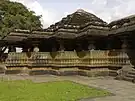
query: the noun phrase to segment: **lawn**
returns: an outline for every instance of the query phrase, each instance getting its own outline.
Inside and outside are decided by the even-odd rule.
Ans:
[[[0,81],[0,101],[76,101],[78,99],[90,97],[96,97],[109,95],[109,92],[105,91],[106,90],[101,90],[93,88],[83,85],[79,84],[69,81],[59,81],[55,82],[39,83],[34,83],[31,81],[26,80],[24,81]]]

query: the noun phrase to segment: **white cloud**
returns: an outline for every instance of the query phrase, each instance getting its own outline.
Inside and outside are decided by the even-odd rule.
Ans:
[[[32,8],[33,12],[34,10],[37,15],[42,15],[42,22],[43,20],[42,24],[45,26],[43,27],[47,27],[51,24],[54,23],[55,14],[48,10],[46,10],[43,8],[42,7],[37,1],[35,1],[30,5],[29,6],[31,10]]]
[[[126,0],[120,0],[121,2],[122,3],[118,6],[114,7],[115,14],[116,18],[120,18],[125,17],[130,15],[135,14],[135,1],[134,0],[130,0],[124,1]],[[113,19],[112,18],[112,20],[113,20]]]
[[[37,16],[38,15],[42,15],[41,21],[43,25],[44,28],[48,27],[50,24],[54,23],[55,15],[56,14],[52,11],[49,11],[49,10],[42,7],[38,1],[34,0],[11,0],[9,1],[19,2],[25,5],[26,7],[27,5],[27,8],[35,12]]]
[[[99,2],[100,0],[94,0],[92,4],[97,8],[94,10],[96,14],[104,20],[108,22],[112,22],[111,21],[119,19],[130,15],[135,14],[135,0],[103,0],[100,2]],[[109,3],[109,7],[108,5]]]
[[[132,14],[135,14],[135,0],[91,0],[85,3],[85,0],[84,0],[82,4],[81,0],[79,0],[77,1],[81,3],[73,2],[75,3],[68,3],[70,4],[66,6],[68,7],[64,7],[65,5],[64,6],[54,1],[55,2],[51,2],[52,6],[53,4],[52,8],[55,9],[59,8],[58,14],[54,11],[49,8],[45,8],[42,4],[37,1],[39,0],[12,0],[10,1],[15,1],[20,2],[27,6],[27,7],[36,12],[36,14],[44,16],[42,18],[42,22],[45,28],[52,24],[60,20],[60,19],[68,14],[75,12],[70,10],[72,9],[69,8],[75,8],[77,9],[78,7],[83,9],[87,11],[97,15],[99,17],[105,21],[110,22],[114,20],[120,19],[120,18],[128,16]],[[45,0],[41,2],[46,2]],[[62,10],[65,9],[65,12]],[[76,5],[77,4],[79,5]]]
[[[98,4],[100,7],[102,5],[103,6],[107,4],[107,0],[93,0],[92,4],[96,4],[98,8]]]

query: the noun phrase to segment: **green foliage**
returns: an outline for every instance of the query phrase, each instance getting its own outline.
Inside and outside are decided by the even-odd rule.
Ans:
[[[4,35],[11,31],[15,29],[24,29],[29,30],[33,31],[31,30],[41,29],[42,27],[40,20],[41,16],[36,16],[34,12],[33,11],[29,11],[23,4],[15,2],[12,2],[8,0],[0,0],[0,19],[1,17],[0,22],[0,35]]]
[[[90,97],[96,97],[109,95],[109,93],[103,90],[100,90],[86,86],[79,84],[68,81],[51,82],[43,83],[35,83],[28,81],[1,81],[0,84],[0,101],[77,101],[78,99]]]

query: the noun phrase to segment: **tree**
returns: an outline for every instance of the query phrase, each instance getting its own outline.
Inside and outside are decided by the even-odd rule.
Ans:
[[[1,10],[0,17],[0,31],[1,29],[0,34],[2,36],[4,36],[11,31],[13,31],[15,29],[23,29],[32,31],[33,30],[42,29],[42,25],[40,21],[41,16],[36,16],[34,12],[33,11],[29,11],[23,4],[15,2],[12,2],[8,0],[0,0],[0,12]]]

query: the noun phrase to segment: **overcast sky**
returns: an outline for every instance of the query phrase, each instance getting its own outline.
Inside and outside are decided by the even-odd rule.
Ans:
[[[36,11],[34,12],[38,15],[42,15],[42,23],[44,27],[45,28],[49,26],[49,25],[54,23],[60,20],[62,19],[60,18],[67,16],[65,15],[70,14],[74,12],[78,9],[83,9],[91,13],[95,14],[99,17],[105,21],[109,23],[111,21],[124,17],[135,14],[135,0],[10,0],[13,1],[20,2],[24,4],[26,6],[31,10]]]

